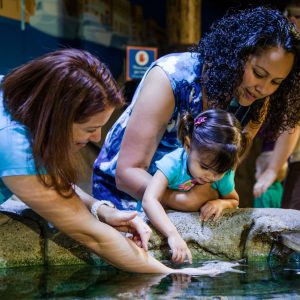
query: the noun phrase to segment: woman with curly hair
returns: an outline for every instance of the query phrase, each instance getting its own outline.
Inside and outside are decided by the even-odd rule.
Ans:
[[[279,11],[261,7],[228,14],[213,25],[210,31],[191,52],[169,54],[159,59],[148,69],[136,91],[131,104],[117,121],[108,134],[103,147],[94,165],[93,182],[93,193],[97,199],[109,199],[119,208],[129,208],[133,203],[127,200],[141,199],[150,180],[156,169],[155,161],[180,146],[177,136],[177,125],[182,113],[187,110],[194,117],[202,111],[211,108],[226,109],[234,114],[240,121],[249,138],[253,139],[265,119],[270,121],[272,133],[276,136],[297,126],[300,118],[300,37],[291,23]],[[191,205],[202,197],[206,199],[208,186],[205,184],[196,186],[188,192],[183,192],[167,190],[164,195],[165,203],[172,202],[190,201]]]
[[[282,187],[275,178],[279,178],[285,168],[287,159],[289,158],[288,165],[288,170],[284,184],[282,199],[282,207],[287,208],[300,209],[300,195],[298,190],[300,186],[300,174],[299,170],[300,160],[299,156],[300,150],[300,141],[298,137],[300,134],[300,125],[293,130],[293,135],[291,135],[287,132],[283,134],[277,139],[276,143],[263,139],[262,151],[261,155],[257,158],[256,164],[258,167],[256,171],[256,178],[257,180],[253,188],[253,193],[255,197],[263,198],[268,197],[268,193],[273,190],[276,185],[282,190]],[[296,30],[300,32],[300,0],[292,0],[290,1],[285,1],[285,6],[284,13],[295,26]],[[269,130],[268,125],[259,136],[269,135]],[[268,160],[263,159],[267,154]],[[292,149],[294,149],[292,154],[290,155]]]

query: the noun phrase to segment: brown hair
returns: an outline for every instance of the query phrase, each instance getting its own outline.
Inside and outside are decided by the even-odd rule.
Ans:
[[[218,173],[223,173],[231,169],[236,165],[240,158],[244,153],[248,144],[248,140],[246,136],[242,131],[241,125],[234,115],[226,111],[219,109],[210,109],[201,113],[194,119],[190,113],[186,112],[181,116],[178,129],[178,138],[184,146],[186,136],[189,137],[191,142],[191,149],[195,149],[207,156],[210,162],[208,163],[209,167]]]
[[[3,91],[5,108],[11,114],[13,119],[25,125],[31,137],[31,142],[34,161],[38,176],[45,186],[54,188],[62,195],[66,197],[73,195],[72,186],[77,180],[76,161],[72,151],[72,123],[82,123],[87,121],[90,117],[111,107],[118,107],[124,104],[121,92],[106,65],[99,61],[96,57],[85,51],[76,49],[64,49],[48,53],[13,70],[5,76],[1,84]],[[46,172],[50,176],[50,182],[42,175]]]

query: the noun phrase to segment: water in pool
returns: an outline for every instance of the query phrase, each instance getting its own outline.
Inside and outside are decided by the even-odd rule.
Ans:
[[[297,258],[285,264],[275,263],[255,263],[247,264],[243,262],[227,272],[212,276],[202,276],[192,277],[175,275],[159,276],[139,274],[131,274],[119,271],[111,267],[73,266],[39,267],[22,268],[0,269],[0,299],[4,300],[9,299],[119,299],[218,299],[300,299],[300,262]],[[193,266],[203,266],[203,262],[199,262]]]

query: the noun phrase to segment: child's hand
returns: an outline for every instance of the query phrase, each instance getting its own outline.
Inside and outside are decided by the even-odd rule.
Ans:
[[[203,221],[207,221],[208,219],[214,215],[213,221],[215,221],[220,217],[224,207],[221,200],[220,202],[220,199],[217,200],[211,200],[206,202],[200,209],[200,217]]]
[[[188,258],[189,263],[192,263],[192,256],[190,251],[186,243],[181,237],[179,234],[173,234],[168,237],[168,243],[171,249],[172,253],[172,260],[177,263],[183,263],[186,257]]]

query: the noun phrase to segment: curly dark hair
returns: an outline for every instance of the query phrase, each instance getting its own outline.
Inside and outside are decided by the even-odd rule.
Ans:
[[[281,84],[274,94],[270,95],[270,104],[268,107],[266,119],[269,125],[267,131],[271,131],[272,139],[274,139],[282,132],[297,125],[300,119],[300,35],[296,30],[293,24],[277,10],[265,7],[258,7],[237,11],[232,11],[228,13],[221,19],[213,24],[210,32],[201,40],[197,46],[193,47],[192,51],[199,55],[199,60],[204,61],[205,67],[204,74],[202,74],[202,82],[205,87],[209,101],[209,106],[226,109],[235,93],[242,81],[244,70],[244,66],[250,55],[259,55],[265,50],[275,47],[281,47],[286,51],[294,54],[295,58],[293,67],[289,75]],[[260,110],[263,101],[255,101],[252,105],[250,120],[255,123],[259,123],[260,115]]]

